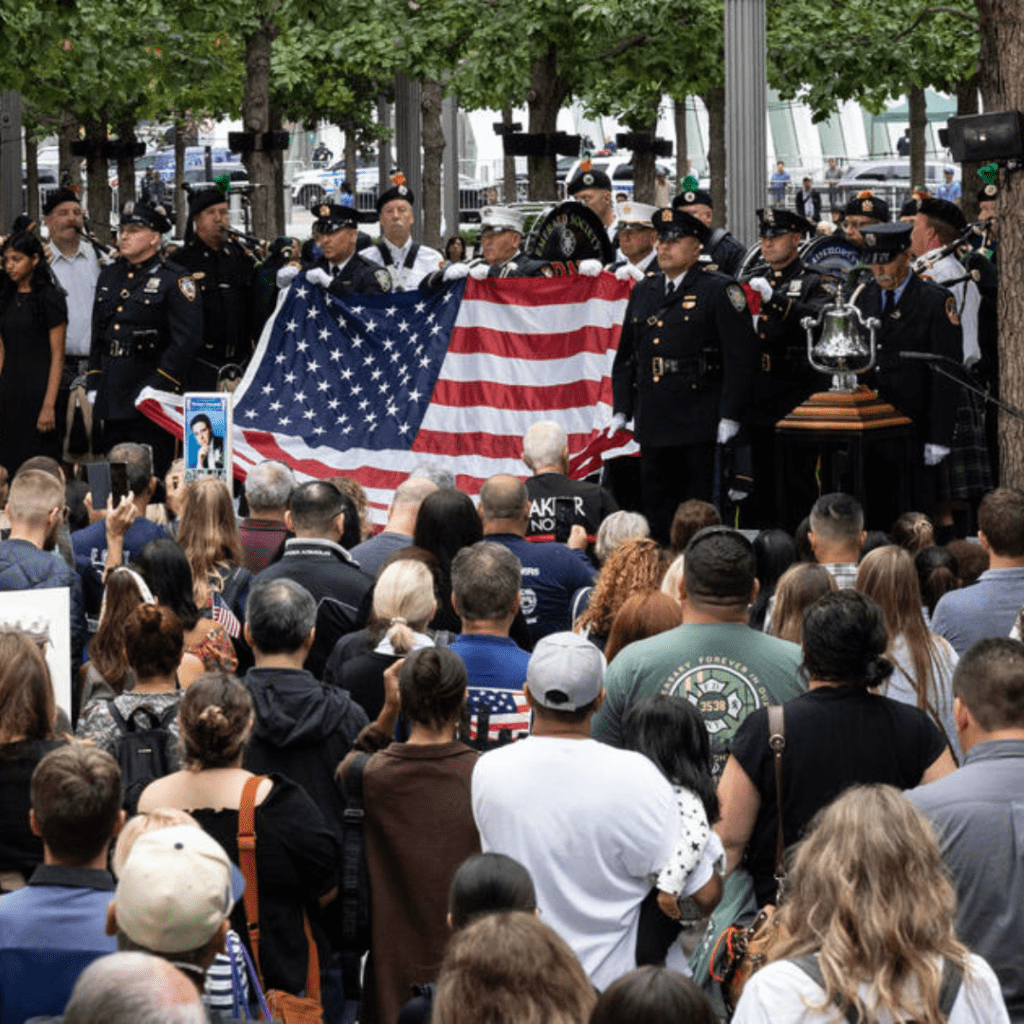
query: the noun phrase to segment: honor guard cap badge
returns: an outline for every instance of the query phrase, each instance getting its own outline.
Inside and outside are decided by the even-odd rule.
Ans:
[[[594,177],[591,173],[587,173],[582,176],[582,180],[585,185],[593,185],[594,181]]]
[[[994,184],[987,184],[984,188],[984,195],[989,197],[997,195],[998,190],[997,186]]]
[[[868,199],[863,200],[861,205],[862,211],[867,214],[871,214],[873,211],[873,203]]]
[[[864,237],[865,244],[870,247],[874,247],[876,243],[876,236],[873,234],[865,234]]]
[[[689,191],[685,193],[683,197],[686,203],[692,203],[696,200],[695,192]]]

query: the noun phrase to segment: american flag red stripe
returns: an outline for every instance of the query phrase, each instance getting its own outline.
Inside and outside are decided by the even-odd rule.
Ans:
[[[424,460],[441,464],[454,473],[459,488],[475,496],[482,482],[497,472],[527,475],[521,459],[521,437],[540,418],[556,419],[568,433],[574,477],[599,470],[602,456],[636,451],[627,432],[608,440],[598,433],[611,414],[611,369],[630,286],[606,273],[596,277],[467,280],[440,299],[415,292],[340,300],[325,296],[301,277],[282,298],[234,399],[234,473],[243,479],[248,469],[267,458],[287,462],[301,479],[345,474],[359,480],[367,491],[373,520],[383,522],[393,489]],[[364,375],[363,358],[376,353],[387,380],[397,378],[395,359],[410,356],[411,336],[444,342],[439,326],[461,296],[436,375],[415,436],[405,445],[375,446],[369,413],[386,420],[384,399],[369,385],[360,396],[374,401],[363,413],[347,395],[341,369],[349,365]],[[180,397],[146,389],[137,405],[147,416],[182,436],[183,422]],[[335,405],[357,429],[345,437],[333,424],[334,414],[311,400],[320,394],[342,398]],[[269,366],[281,362],[290,376],[266,384]],[[282,427],[264,409],[271,397],[289,425]]]

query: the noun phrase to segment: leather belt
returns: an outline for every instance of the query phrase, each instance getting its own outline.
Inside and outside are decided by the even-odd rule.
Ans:
[[[651,370],[652,376],[657,377],[672,375],[689,374],[696,378],[700,372],[700,361],[695,359],[678,360],[656,356],[651,359]]]

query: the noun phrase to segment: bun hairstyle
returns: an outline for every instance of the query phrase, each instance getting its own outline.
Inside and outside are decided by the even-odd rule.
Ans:
[[[892,674],[894,666],[884,655],[889,641],[883,611],[875,600],[855,590],[843,589],[824,595],[808,608],[804,618],[803,651],[803,670],[810,679],[872,688],[878,685]]]
[[[466,668],[460,657],[448,649],[431,647],[415,651],[406,658],[399,675],[399,687],[402,710],[412,721],[435,728],[441,728],[459,717],[465,697],[467,681]]]
[[[172,610],[164,606],[146,603],[138,606],[130,613],[125,625],[125,644],[129,663],[134,671],[137,679],[147,679],[156,676],[169,676],[175,672],[180,662],[184,648],[184,633],[182,623]]]
[[[253,714],[253,704],[248,689],[232,675],[222,672],[203,675],[187,690],[181,701],[179,714],[183,765],[192,771],[229,766],[238,758],[246,743]]]

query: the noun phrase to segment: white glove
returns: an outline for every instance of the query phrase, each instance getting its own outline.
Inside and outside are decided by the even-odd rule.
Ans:
[[[748,283],[751,288],[759,293],[763,302],[767,303],[771,300],[773,292],[770,283],[762,275],[751,279]]]
[[[87,391],[86,396],[88,402],[90,406],[94,406],[95,404],[98,392],[95,390],[90,390],[92,391]]]
[[[465,278],[470,272],[469,266],[463,262],[456,262],[444,269],[443,276],[443,281],[450,282]]]
[[[637,266],[627,261],[624,265],[618,268],[615,272],[616,279],[620,281],[626,281],[630,280],[639,281],[644,279],[645,273]]]
[[[749,497],[748,492],[741,491],[730,489],[727,491],[730,501],[737,504]]]
[[[331,285],[332,279],[331,275],[321,268],[315,267],[307,272],[306,276],[308,281],[324,289],[328,289]]]
[[[924,449],[924,464],[929,467],[933,467],[937,465],[950,454],[950,449],[944,446],[932,444],[925,444]]]
[[[583,276],[594,277],[598,276],[601,272],[603,268],[601,262],[595,259],[583,259],[578,266],[578,273]]]
[[[724,418],[719,421],[717,433],[717,444],[726,444],[739,432],[740,426],[738,422]]]
[[[287,264],[278,270],[276,277],[276,284],[279,289],[286,289],[300,272],[301,268],[291,264]]]
[[[605,434],[610,438],[619,431],[625,428],[626,420],[624,415],[620,413],[614,413],[609,422],[604,429]]]
[[[471,267],[468,272],[473,279],[480,281],[488,278],[490,270],[490,265],[485,262],[481,262]]]

